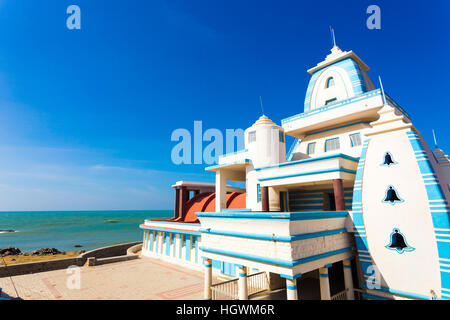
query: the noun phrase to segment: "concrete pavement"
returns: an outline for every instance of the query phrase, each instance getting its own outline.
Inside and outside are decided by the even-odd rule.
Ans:
[[[3,289],[2,297],[9,297],[30,300],[100,300],[104,299],[137,300],[165,300],[180,299],[184,300],[203,299],[203,272],[182,267],[152,258],[143,257],[136,260],[115,263],[92,267],[82,267],[73,273],[67,273],[67,269],[4,278],[0,278],[0,285]],[[79,289],[75,287],[79,284]]]

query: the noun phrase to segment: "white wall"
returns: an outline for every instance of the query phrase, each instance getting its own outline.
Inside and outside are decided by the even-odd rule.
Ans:
[[[405,129],[371,136],[368,145],[364,169],[362,189],[363,217],[369,251],[381,274],[381,286],[396,290],[429,296],[432,289],[439,295],[441,286],[436,241],[425,186],[412,148]],[[405,237],[407,242],[415,250],[407,252],[399,253],[386,247],[390,242],[390,236],[394,228],[398,228]],[[382,202],[389,185],[394,186],[399,196],[405,202],[393,204]],[[389,150],[397,164],[389,166],[382,166],[384,155]]]

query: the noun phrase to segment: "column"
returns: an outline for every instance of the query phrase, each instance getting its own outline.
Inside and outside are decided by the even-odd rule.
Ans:
[[[329,282],[328,268],[330,268],[332,264],[328,264],[323,267],[324,268],[319,268],[320,283],[321,299],[322,300],[331,300],[331,298]]]
[[[179,196],[180,194],[179,209],[179,214],[178,216],[180,219],[184,217],[185,213],[186,205],[186,187],[180,187],[180,191]]]
[[[280,191],[279,191],[272,187],[269,187],[268,189],[269,207],[269,211],[277,212],[281,211],[281,198]]]
[[[211,300],[212,298],[212,292],[211,288],[212,284],[212,260],[210,259],[204,259],[204,300]]]
[[[347,300],[355,300],[354,293],[353,279],[352,276],[351,263],[350,259],[346,259],[344,260],[343,261],[343,266],[344,274],[345,288],[347,291]]]
[[[344,194],[343,187],[343,183],[342,179],[335,179],[333,180],[334,198],[335,196],[336,211],[344,211],[345,209]]]
[[[287,300],[298,300],[297,281],[297,279],[287,279],[286,277],[286,284]]]
[[[180,196],[180,192],[179,188],[175,188],[175,203],[174,214],[174,218],[178,218],[179,216],[179,206]]]
[[[215,200],[216,212],[219,212],[223,210],[221,209],[226,209],[226,180],[225,175],[223,172],[217,171],[216,173]]]
[[[238,283],[238,292],[239,300],[248,300],[248,296],[247,277],[247,272],[245,267],[243,266],[237,266],[238,276],[239,274]]]
[[[265,212],[269,212],[269,196],[268,187],[261,187],[261,193],[262,211]]]

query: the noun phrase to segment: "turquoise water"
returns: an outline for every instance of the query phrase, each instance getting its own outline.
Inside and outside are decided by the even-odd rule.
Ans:
[[[42,212],[0,212],[0,230],[16,230],[14,233],[0,233],[0,248],[11,246],[16,247],[25,252],[47,247],[56,248],[62,251],[70,251],[89,250],[109,245],[142,240],[143,234],[139,226],[145,219],[154,218],[164,218],[173,216],[173,210],[151,210],[147,211],[64,211]],[[82,248],[75,248],[74,245],[82,245]]]

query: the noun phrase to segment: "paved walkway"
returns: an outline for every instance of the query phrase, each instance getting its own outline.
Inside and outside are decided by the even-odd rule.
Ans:
[[[203,299],[203,273],[199,271],[188,269],[156,259],[144,257],[140,259],[91,267],[80,267],[80,289],[70,289],[70,284],[75,275],[68,273],[66,269],[25,275],[15,276],[11,278],[0,278],[0,285],[3,289],[2,297],[20,298],[30,300],[48,299],[55,300],[99,300],[103,299],[108,300],[113,299],[128,300],[132,299],[145,300],[163,300],[181,299],[186,300]]]

